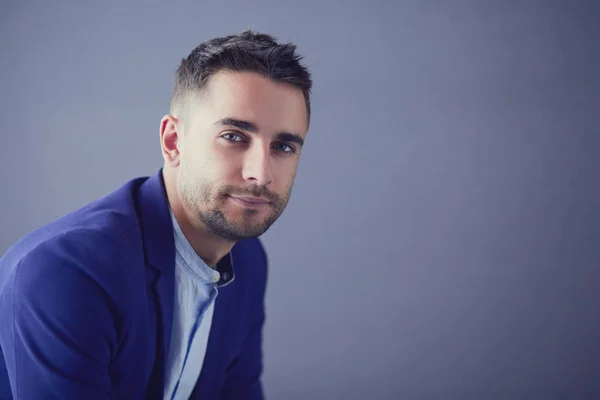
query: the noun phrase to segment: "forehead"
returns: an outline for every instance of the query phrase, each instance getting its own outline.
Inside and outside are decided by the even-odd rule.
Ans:
[[[202,123],[211,124],[223,118],[233,118],[250,121],[257,125],[261,131],[287,131],[296,132],[304,136],[307,130],[307,111],[304,96],[301,90],[290,85],[273,81],[257,73],[245,72],[220,71],[211,77],[194,110],[197,117],[202,119]]]

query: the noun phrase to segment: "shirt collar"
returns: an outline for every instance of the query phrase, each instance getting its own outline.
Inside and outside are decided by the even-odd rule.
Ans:
[[[176,253],[179,253],[188,267],[189,272],[201,279],[212,282],[219,288],[227,285],[233,281],[235,277],[233,266],[233,257],[230,251],[217,264],[215,270],[207,265],[196,253],[182,231],[172,211],[170,213],[173,225],[176,250]],[[197,264],[200,268],[194,268]]]
[[[234,268],[234,263],[233,256],[231,252],[227,253],[217,264],[216,268],[220,275],[220,279],[217,283],[217,287],[223,287],[227,285],[233,281],[235,277]]]

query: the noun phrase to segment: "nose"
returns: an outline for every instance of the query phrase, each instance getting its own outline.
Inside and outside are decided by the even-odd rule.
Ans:
[[[262,186],[269,184],[272,180],[272,169],[269,149],[265,149],[257,144],[247,151],[246,157],[244,161],[243,172],[243,179],[250,182],[255,185]]]

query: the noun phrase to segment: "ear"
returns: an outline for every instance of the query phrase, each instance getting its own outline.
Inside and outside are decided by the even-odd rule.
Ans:
[[[170,114],[166,114],[161,120],[160,127],[160,138],[162,154],[166,164],[172,167],[177,167],[180,162],[179,140],[182,136],[181,125],[176,117]]]

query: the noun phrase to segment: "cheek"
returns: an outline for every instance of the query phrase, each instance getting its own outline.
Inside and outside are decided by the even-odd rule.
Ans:
[[[291,164],[280,163],[279,165],[275,164],[273,166],[274,180],[278,189],[282,193],[287,191],[292,185],[295,178],[297,165],[295,162],[292,166]]]
[[[219,146],[214,146],[206,159],[205,167],[216,172],[224,176],[229,176],[237,172],[241,173],[244,157],[244,153],[238,149]]]
[[[217,159],[212,162],[206,166],[206,172],[212,181],[220,185],[238,184],[242,176],[241,169],[239,166],[239,164],[227,159]]]
[[[208,144],[204,143],[199,145],[197,151],[188,152],[182,160],[188,175],[194,175],[196,180],[212,182],[217,185],[222,184],[227,182],[235,172],[237,163],[231,155],[225,154],[217,148],[207,148]],[[200,148],[205,149],[209,151],[201,151]]]

